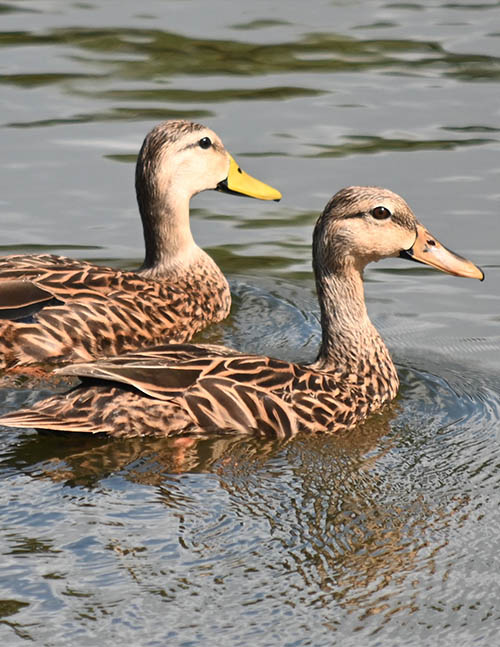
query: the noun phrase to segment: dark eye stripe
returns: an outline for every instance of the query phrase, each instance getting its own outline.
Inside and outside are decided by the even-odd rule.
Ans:
[[[344,215],[346,216],[342,216],[343,219],[357,218],[361,218],[365,216],[367,214],[364,212],[359,212],[359,213]]]

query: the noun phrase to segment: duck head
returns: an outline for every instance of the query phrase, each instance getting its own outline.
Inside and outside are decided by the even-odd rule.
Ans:
[[[226,150],[220,138],[214,131],[197,123],[184,121],[167,121],[158,125],[146,136],[138,157],[136,169],[136,189],[140,209],[150,203],[151,199],[159,199],[174,194],[188,200],[198,193],[210,189],[267,200],[278,200],[282,197],[279,191],[245,173]]]
[[[426,264],[440,270],[460,277],[484,279],[483,271],[470,261],[444,247],[416,218],[405,200],[393,192],[383,188],[352,186],[341,190],[334,195],[325,208],[316,225],[314,236],[314,246],[316,262],[323,270],[340,270],[353,266],[361,272],[367,263],[390,257],[400,257]]]
[[[280,200],[280,192],[245,173],[226,150],[221,140],[215,132],[199,124],[186,121],[168,121],[159,124],[146,136],[137,159],[135,181],[137,199],[143,226],[146,251],[143,268],[150,269],[166,267],[179,259],[186,264],[190,257],[199,253],[191,234],[189,218],[189,207],[191,198],[202,191],[215,190],[267,200]]]

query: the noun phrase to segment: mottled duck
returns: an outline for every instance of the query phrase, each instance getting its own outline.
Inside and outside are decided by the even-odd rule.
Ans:
[[[231,299],[228,283],[213,259],[195,243],[191,231],[189,217],[190,198],[199,192],[211,189],[268,200],[277,200],[282,196],[279,192],[243,172],[226,150],[220,138],[211,130],[201,125],[185,121],[169,121],[157,125],[146,137],[137,159],[135,179],[137,198],[145,238],[145,260],[138,271],[122,271],[56,255],[17,255],[0,258],[0,368],[11,368],[43,363],[62,363],[87,360],[169,341],[183,342],[210,323],[224,319],[229,312]]]

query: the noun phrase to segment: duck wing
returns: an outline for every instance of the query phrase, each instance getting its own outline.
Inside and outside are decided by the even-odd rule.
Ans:
[[[331,432],[349,428],[366,417],[370,409],[359,384],[346,384],[336,375],[316,370],[311,367],[264,356],[249,355],[222,346],[197,344],[170,344],[88,363],[72,365],[56,370],[59,374],[77,376],[84,379],[97,380],[102,384],[121,384],[145,395],[161,408],[163,406],[166,427],[172,426],[171,418],[178,418],[178,410],[185,413],[184,431],[193,428],[205,431],[235,430],[242,433],[259,432],[287,439],[300,429]]]
[[[295,377],[293,369],[295,365],[288,362],[267,357],[246,354],[221,346],[206,344],[169,344],[86,363],[73,364],[56,370],[56,374],[95,379],[125,384],[155,399],[163,400],[183,396],[187,390],[204,378],[221,378],[238,384],[249,385],[271,392],[287,390],[291,387]]]
[[[106,267],[99,267],[86,262],[55,255],[17,255],[0,258],[0,319],[20,320],[31,318],[46,307],[63,305],[68,302],[83,299],[101,299],[119,286],[122,273]]]
[[[62,305],[64,302],[57,298],[52,292],[41,287],[32,280],[10,279],[0,281],[0,319],[14,321],[26,319],[32,317],[46,306],[58,305]]]
[[[360,387],[356,385],[341,385],[336,377],[306,366],[266,357],[240,353],[222,346],[195,344],[170,344],[92,362],[69,365],[56,371],[59,375],[78,376],[83,383],[65,394],[57,394],[27,409],[0,417],[0,424],[6,425],[92,433],[103,432],[113,436],[163,436],[182,433],[208,433],[224,431],[270,435],[283,439],[293,436],[299,429],[331,432],[349,428],[366,417],[368,409],[362,401]]]
[[[83,384],[64,394],[57,394],[31,407],[0,417],[0,423],[8,426],[29,427],[91,433],[103,432],[114,436],[165,435],[184,433],[208,433],[221,430],[242,433],[263,433],[286,439],[297,432],[297,421],[292,409],[282,396],[293,386],[295,365],[270,358],[248,355],[220,346],[208,345],[172,344],[122,356],[68,366],[57,370],[57,374],[77,376],[83,379]]]

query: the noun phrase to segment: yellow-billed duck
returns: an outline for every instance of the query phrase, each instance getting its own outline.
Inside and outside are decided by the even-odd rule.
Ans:
[[[60,256],[48,255],[17,255],[0,258],[0,368],[9,368],[37,363],[60,363],[89,360],[103,355],[116,354],[169,340],[183,342],[210,323],[224,319],[229,312],[231,299],[228,283],[213,259],[195,243],[191,231],[189,217],[190,198],[199,192],[210,189],[267,200],[280,200],[281,193],[243,172],[227,151],[217,134],[200,124],[184,121],[169,121],[157,125],[146,137],[137,158],[135,182],[138,204],[144,230],[145,260],[138,271],[122,271]]]

